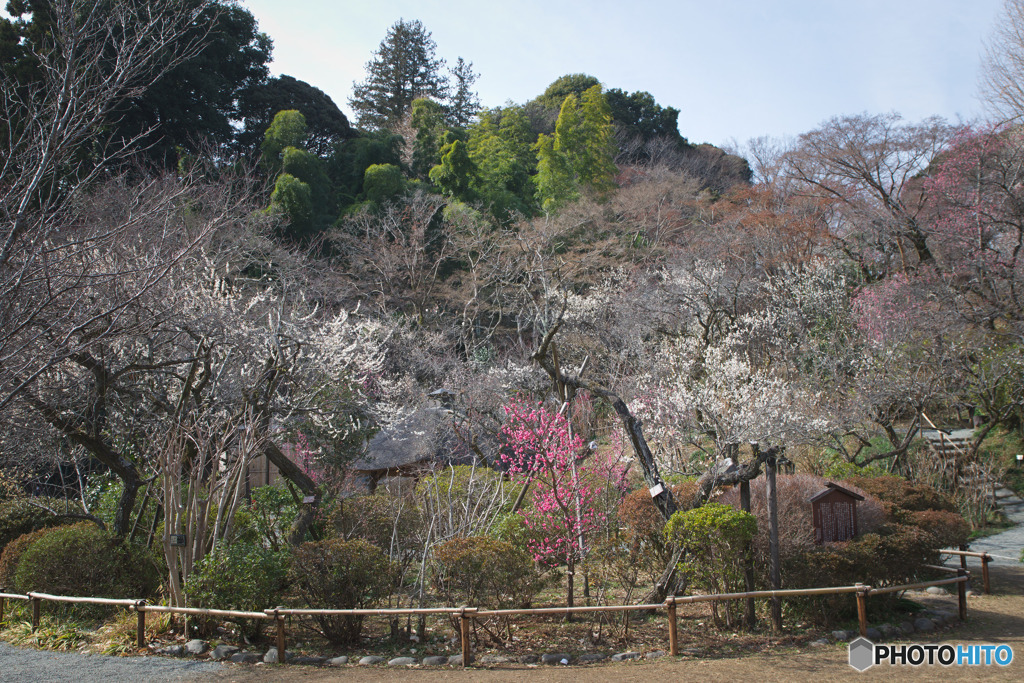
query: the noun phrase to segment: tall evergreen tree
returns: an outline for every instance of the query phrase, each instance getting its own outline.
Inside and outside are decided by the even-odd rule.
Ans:
[[[478,95],[472,88],[479,75],[472,71],[472,62],[467,62],[460,56],[455,65],[451,70],[452,84],[452,90],[448,105],[448,117],[450,125],[457,128],[466,128],[480,111],[481,107]]]
[[[409,113],[413,100],[422,97],[428,97],[443,101],[447,97],[448,79],[442,72],[444,60],[435,58],[436,44],[422,22],[400,20],[390,27],[374,56],[366,65],[367,79],[361,83],[354,83],[354,92],[349,103],[356,115],[358,125],[364,128],[375,129],[386,128],[399,122]]]

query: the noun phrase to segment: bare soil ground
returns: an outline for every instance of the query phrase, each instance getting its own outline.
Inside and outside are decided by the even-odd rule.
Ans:
[[[244,683],[260,683],[271,680],[292,683],[316,683],[340,679],[355,681],[403,680],[504,681],[509,679],[547,681],[649,681],[653,679],[717,681],[826,681],[852,679],[868,681],[888,679],[898,675],[899,680],[969,680],[1024,681],[1024,566],[992,564],[992,595],[968,598],[968,622],[930,634],[910,636],[904,642],[967,644],[1008,644],[1014,649],[1014,662],[1009,666],[946,667],[877,666],[861,674],[849,667],[847,645],[841,644],[813,647],[806,644],[807,635],[761,642],[758,648],[729,646],[703,648],[701,656],[664,657],[653,660],[561,667],[508,664],[471,667],[467,669],[413,667],[409,668],[349,666],[331,669],[293,666],[231,666],[217,676],[217,680]],[[956,612],[956,596],[924,598],[915,594],[914,600]],[[558,652],[558,647],[549,647],[546,652]]]

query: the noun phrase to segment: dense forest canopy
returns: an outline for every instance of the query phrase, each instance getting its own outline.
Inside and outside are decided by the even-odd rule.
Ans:
[[[813,469],[883,467],[945,488],[971,513],[973,480],[996,467],[980,456],[987,437],[1024,428],[1024,133],[1019,94],[1020,33],[1002,34],[990,60],[990,95],[1003,117],[997,122],[904,121],[898,114],[842,114],[786,144],[757,139],[740,152],[690,142],[678,128],[679,109],[587,74],[562,75],[532,101],[481,108],[471,62],[462,58],[449,70],[422,22],[400,20],[390,27],[350,99],[352,121],[316,85],[268,73],[273,45],[244,6],[229,0],[10,0],[0,22],[3,110],[0,127],[0,451],[6,469],[28,478],[62,463],[99,462],[119,483],[113,529],[127,535],[146,508],[147,481],[223,452],[269,457],[298,491],[319,501],[340,493],[346,465],[363,454],[371,437],[446,397],[453,454],[500,469],[510,421],[530,404],[563,411],[581,468],[620,458],[623,491],[692,475],[706,500],[719,484],[754,478],[783,449]],[[969,420],[978,417],[972,441],[953,471],[913,458],[912,444],[923,428]],[[759,443],[738,470],[722,466],[738,444]],[[300,468],[280,448],[301,438],[311,456]],[[91,514],[81,475],[68,494]],[[308,505],[292,529],[300,541],[315,512]],[[656,502],[667,517],[676,508],[670,488]],[[210,530],[210,544],[229,534],[229,525]]]

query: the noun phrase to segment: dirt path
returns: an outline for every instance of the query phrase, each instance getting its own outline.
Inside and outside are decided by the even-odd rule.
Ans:
[[[969,597],[967,622],[952,629],[945,629],[928,637],[917,636],[905,642],[965,644],[1006,644],[1013,647],[1015,658],[1009,667],[895,667],[877,666],[861,674],[849,667],[847,645],[780,649],[769,654],[736,657],[664,658],[652,661],[611,663],[563,668],[543,666],[500,665],[486,668],[454,669],[365,667],[351,666],[333,669],[298,667],[232,667],[217,676],[218,680],[245,683],[284,681],[288,683],[317,683],[342,679],[349,681],[506,681],[510,679],[536,681],[586,681],[596,683],[607,681],[696,680],[707,681],[822,681],[845,680],[879,681],[898,676],[899,680],[946,680],[955,679],[1009,681],[1024,681],[1024,565],[992,565],[993,595]],[[932,603],[944,602],[947,609],[956,612],[955,597],[928,599]]]

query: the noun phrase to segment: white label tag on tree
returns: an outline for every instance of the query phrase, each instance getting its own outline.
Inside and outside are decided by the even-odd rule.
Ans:
[[[659,483],[649,489],[650,494],[652,498],[656,497],[665,491],[663,485]]]

